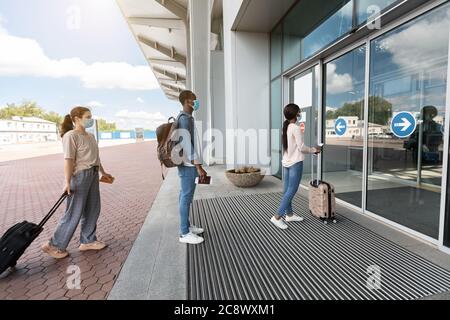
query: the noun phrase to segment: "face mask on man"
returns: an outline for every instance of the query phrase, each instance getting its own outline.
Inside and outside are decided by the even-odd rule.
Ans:
[[[194,100],[193,102],[193,106],[192,106],[194,111],[198,111],[200,107],[200,104],[199,100]]]
[[[94,119],[85,119],[84,121],[83,119],[83,124],[84,128],[88,129],[89,128],[93,127],[94,125]]]

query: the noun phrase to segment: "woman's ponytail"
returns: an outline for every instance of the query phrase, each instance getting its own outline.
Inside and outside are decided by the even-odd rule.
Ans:
[[[62,137],[68,132],[74,129],[74,125],[71,117],[69,114],[65,116],[64,119],[63,123],[61,125],[61,130],[60,128],[61,133],[61,137]]]
[[[288,143],[287,134],[288,127],[290,123],[290,121],[289,120],[285,120],[283,124],[282,137],[283,151],[287,151],[288,147]]]
[[[291,120],[296,119],[297,116],[300,111],[300,109],[298,105],[294,104],[288,104],[284,109],[283,114],[284,112],[285,120],[283,126],[282,137],[283,151],[287,152],[288,148],[288,142],[287,131],[290,124]]]

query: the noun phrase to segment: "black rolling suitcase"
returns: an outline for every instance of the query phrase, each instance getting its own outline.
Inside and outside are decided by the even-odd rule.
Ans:
[[[67,197],[67,193],[64,193],[48,213],[38,225],[25,221],[17,224],[7,230],[0,240],[0,275],[10,267],[14,267],[19,259],[25,251],[40,234],[43,230],[43,227],[52,216]]]

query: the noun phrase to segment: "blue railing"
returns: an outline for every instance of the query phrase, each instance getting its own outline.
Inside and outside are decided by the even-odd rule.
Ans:
[[[136,139],[136,131],[116,131],[112,132],[99,132],[99,139],[102,140],[113,140],[132,139]],[[149,139],[156,139],[156,133],[157,132],[148,130],[149,131],[144,131],[144,139],[148,140]]]

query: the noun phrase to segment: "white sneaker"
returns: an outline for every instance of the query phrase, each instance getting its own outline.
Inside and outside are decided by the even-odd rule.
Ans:
[[[305,219],[302,217],[298,217],[300,216],[292,215],[294,216],[289,217],[291,216],[286,216],[285,220],[287,221],[285,222],[301,222]]]
[[[288,228],[287,224],[281,219],[278,220],[274,217],[272,217],[271,220],[272,223],[276,226],[281,229],[283,229],[283,230]]]
[[[190,232],[197,235],[204,233],[204,229],[199,227],[193,226],[192,225],[189,229]]]
[[[205,239],[191,232],[187,233],[189,234],[180,237],[179,240],[181,243],[192,244],[199,244],[203,242],[204,240]]]

